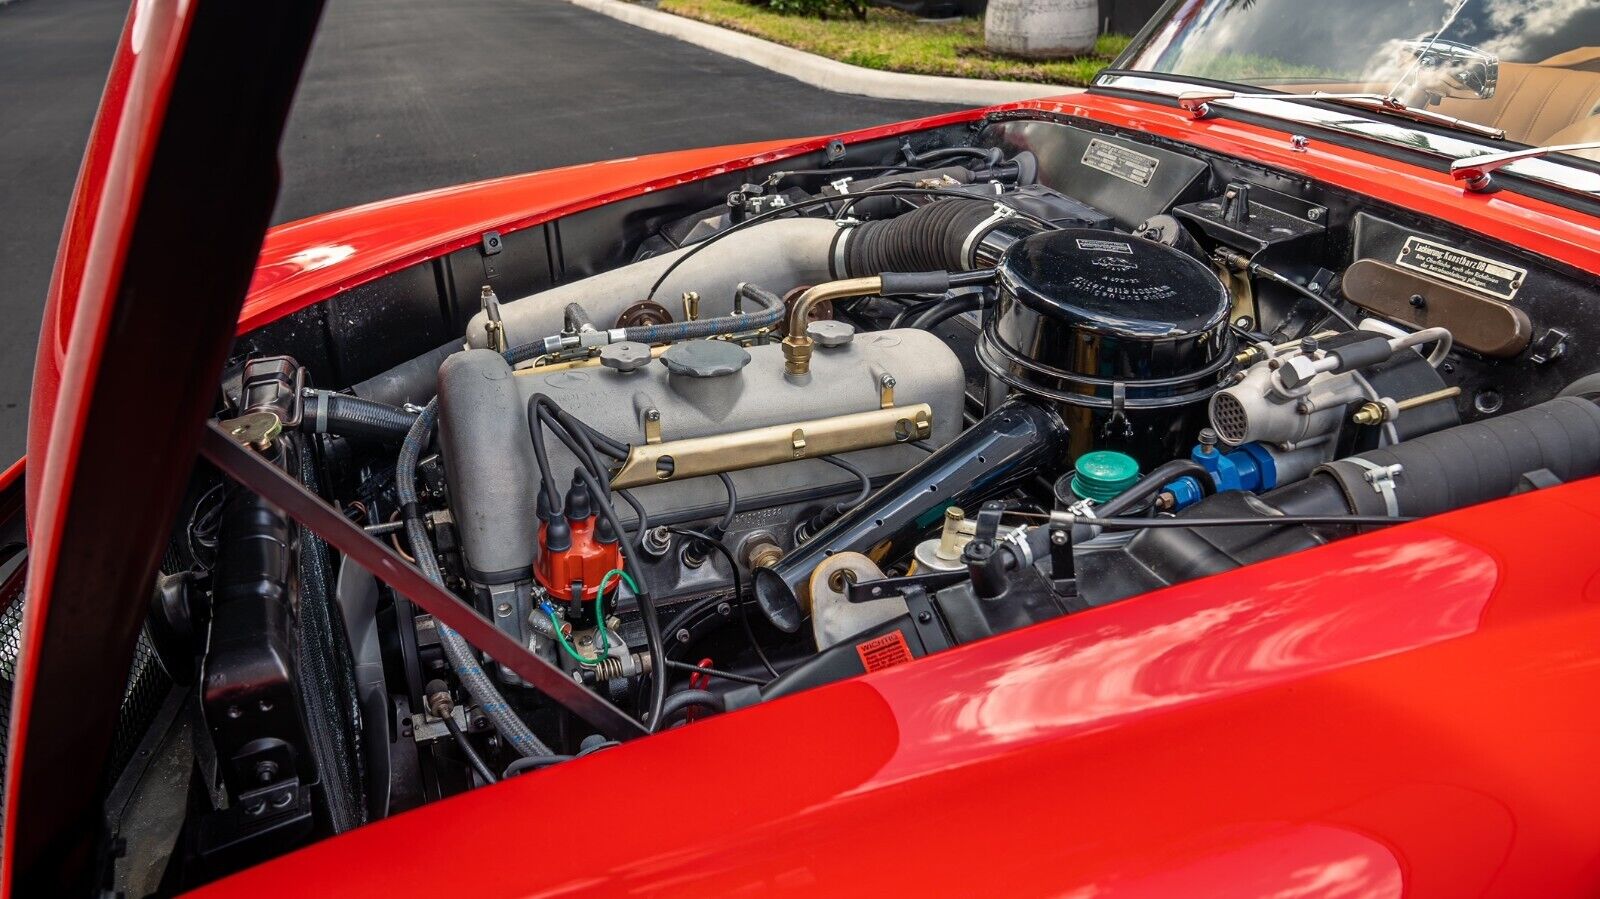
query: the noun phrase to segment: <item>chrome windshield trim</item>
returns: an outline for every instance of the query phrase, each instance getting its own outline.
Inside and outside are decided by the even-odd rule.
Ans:
[[[1284,121],[1292,125],[1306,125],[1353,135],[1451,162],[1472,157],[1505,154],[1505,144],[1462,133],[1450,134],[1410,127],[1405,121],[1376,112],[1367,116],[1355,107],[1328,108],[1297,100],[1281,100],[1258,94],[1210,101],[1211,107],[1232,108]],[[1600,198],[1600,172],[1545,158],[1524,158],[1500,167],[1500,173],[1518,176],[1555,189],[1592,200]],[[1138,92],[1168,98],[1177,106],[1182,95],[1196,93],[1197,85],[1190,81],[1164,78],[1161,73],[1115,74],[1097,76],[1093,86]],[[1512,182],[1501,181],[1501,186],[1511,188]],[[1241,85],[1241,89],[1260,90]]]

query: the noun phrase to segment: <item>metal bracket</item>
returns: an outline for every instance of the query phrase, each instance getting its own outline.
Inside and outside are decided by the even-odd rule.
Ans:
[[[234,442],[263,451],[270,449],[283,429],[283,423],[276,413],[269,411],[257,411],[220,422],[217,426]]]
[[[643,426],[645,441],[647,445],[661,444],[662,440],[661,413],[653,407],[645,410],[643,414]]]
[[[502,320],[498,298],[490,285],[485,285],[481,288],[480,297],[481,304],[486,316],[485,329],[488,346],[501,354],[507,350],[507,339]]]
[[[201,444],[201,455],[237,482],[280,508],[290,517],[307,526],[353,562],[385,582],[436,619],[460,633],[467,642],[516,673],[536,689],[612,739],[625,740],[645,735],[644,727],[609,702],[575,682],[568,674],[528,651],[520,642],[496,628],[464,601],[432,582],[398,555],[272,463],[240,444],[215,422],[208,422]]]
[[[897,381],[893,375],[884,371],[878,378],[879,403],[880,410],[894,407],[895,398],[894,391]]]

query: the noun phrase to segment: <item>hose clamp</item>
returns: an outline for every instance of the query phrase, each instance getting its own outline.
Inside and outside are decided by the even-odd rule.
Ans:
[[[1403,472],[1403,466],[1399,463],[1384,466],[1359,457],[1353,457],[1348,460],[1364,469],[1363,479],[1383,498],[1386,514],[1390,517],[1398,517],[1399,513],[1395,477]]]
[[[1001,538],[1001,542],[1009,546],[1015,554],[1019,562],[1019,567],[1025,568],[1034,564],[1034,556],[1026,534],[1026,529],[1018,528],[1011,531]]]
[[[985,235],[995,227],[1016,215],[1016,210],[1001,203],[994,203],[992,214],[976,226],[968,235],[964,241],[961,250],[961,258],[968,267],[976,266],[974,256],[977,245]]]

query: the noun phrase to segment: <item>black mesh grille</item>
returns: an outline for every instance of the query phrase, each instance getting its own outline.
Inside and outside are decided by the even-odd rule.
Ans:
[[[9,716],[16,667],[20,649],[23,597],[19,596],[0,613],[0,801],[3,801],[3,791],[5,779],[6,750],[9,744]]]
[[[173,685],[173,681],[161,663],[147,630],[141,630],[130,669],[107,770],[118,772],[128,763]]]
[[[125,688],[107,771],[114,775],[120,772],[127,763],[152,722],[173,682],[160,662],[147,632],[141,631]],[[20,651],[24,597],[19,595],[0,614],[0,802],[3,802],[6,752],[9,744],[10,711],[15,673]]]

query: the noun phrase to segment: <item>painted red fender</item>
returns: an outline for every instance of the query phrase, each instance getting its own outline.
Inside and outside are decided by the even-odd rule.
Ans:
[[[263,895],[289,884],[344,897],[451,894],[471,897],[819,895],[833,896],[1316,897],[1594,895],[1600,888],[1600,731],[1592,712],[1600,703],[1600,478],[1378,532],[1047,623],[660,735],[409,812],[246,871],[196,893],[209,899]]]

